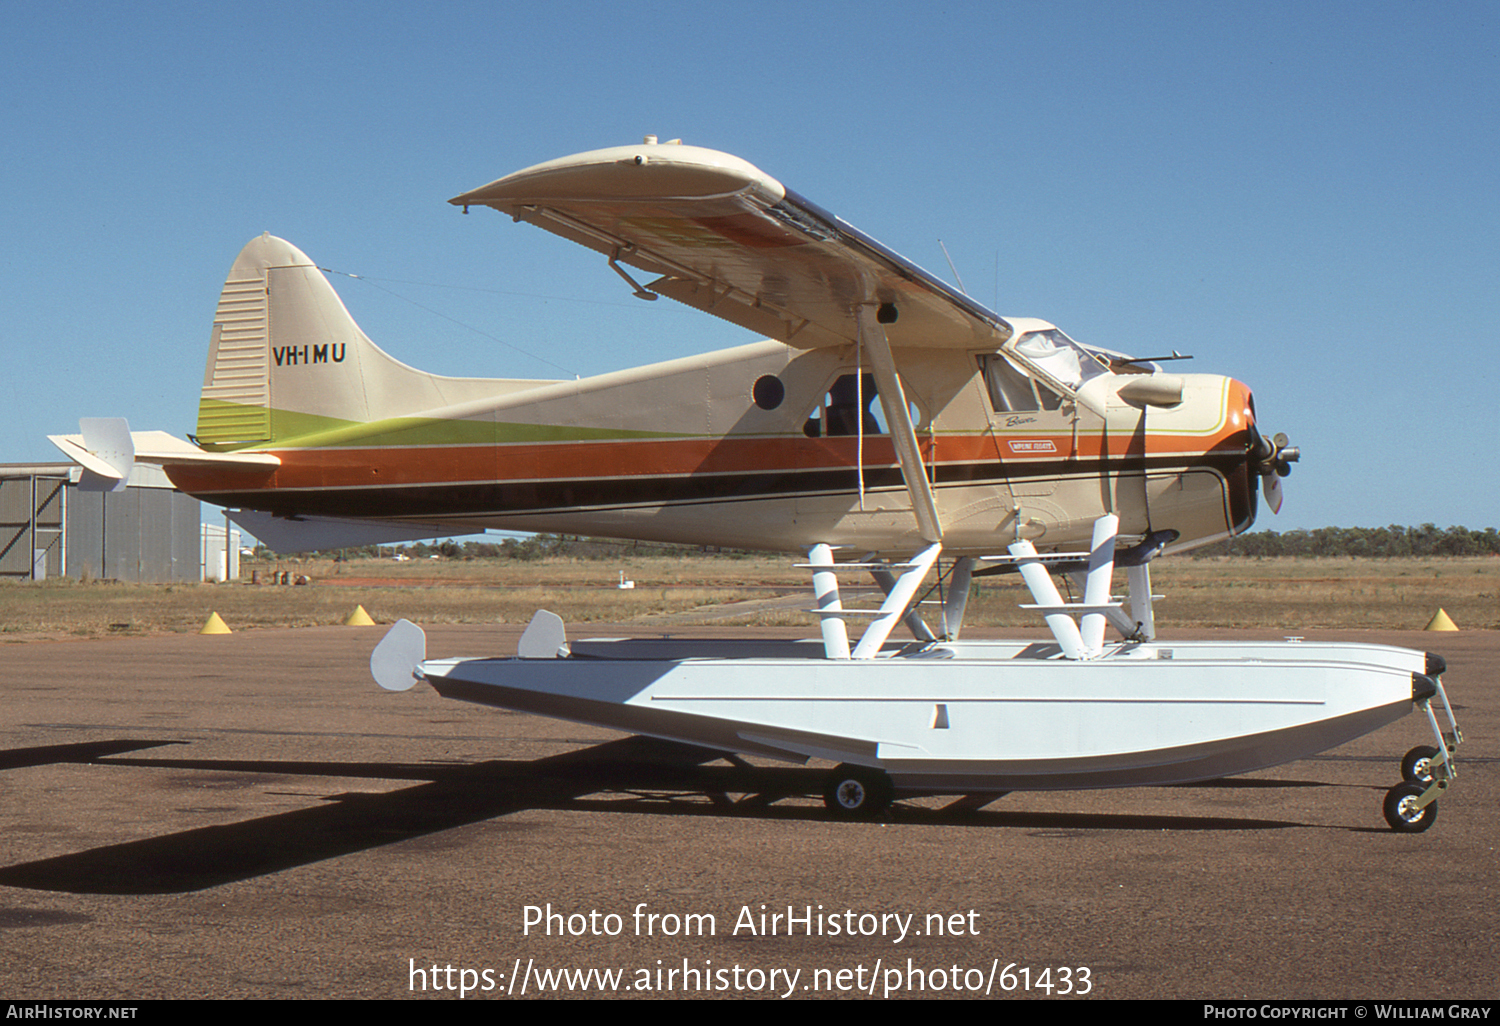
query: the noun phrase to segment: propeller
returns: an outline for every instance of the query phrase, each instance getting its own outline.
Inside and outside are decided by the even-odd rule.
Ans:
[[[1254,469],[1262,477],[1262,493],[1273,513],[1279,513],[1283,499],[1281,480],[1291,472],[1291,464],[1300,461],[1300,449],[1288,445],[1289,439],[1284,433],[1278,433],[1267,441],[1252,424],[1252,441],[1250,455]]]

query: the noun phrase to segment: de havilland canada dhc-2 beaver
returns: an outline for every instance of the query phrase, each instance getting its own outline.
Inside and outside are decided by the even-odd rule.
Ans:
[[[1250,388],[1228,377],[1165,371],[1166,357],[1138,358],[1076,342],[1049,322],[995,314],[738,157],[652,138],[537,164],[452,199],[455,206],[492,208],[594,250],[643,300],[665,296],[747,328],[765,341],[576,380],[462,379],[423,373],[392,359],[362,333],[318,267],[291,243],[263,234],[234,262],[217,308],[195,436],[189,441],[99,418],[54,441],[81,465],[84,486],[121,487],[134,461],[160,464],[181,491],[237,510],[234,519],[275,550],[292,551],[505,529],[802,553],[822,634],[807,642],[568,638],[560,617],[538,610],[514,657],[428,659],[421,628],[400,620],[371,655],[375,680],[394,691],[424,680],[444,696],[684,742],[721,755],[833,761],[823,798],[835,814],[873,816],[897,796],[1153,785],[1211,779],[1303,759],[1422,710],[1437,744],[1411,750],[1383,811],[1396,831],[1426,830],[1453,775],[1460,735],[1441,682],[1442,658],[1396,647],[1347,643],[1166,642],[1156,638],[1149,568],[1152,557],[1204,545],[1248,529],[1261,494],[1274,510],[1297,450],[1260,432]],[[961,624],[974,577],[1018,571],[1052,637],[1029,643],[962,639]],[[886,597],[872,610],[845,608],[839,580],[869,573]],[[1082,601],[1064,601],[1056,577],[1073,581]],[[1125,571],[1127,595],[1110,596],[1115,568]],[[869,621],[852,639],[848,621]]]

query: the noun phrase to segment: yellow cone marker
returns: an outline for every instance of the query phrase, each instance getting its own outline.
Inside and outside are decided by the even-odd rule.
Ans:
[[[1440,608],[1424,629],[1428,631],[1456,631],[1460,630],[1449,616],[1444,609]]]
[[[199,633],[203,635],[226,634],[233,633],[227,625],[222,619],[217,612],[213,612],[206,621]]]
[[[344,626],[374,626],[375,622],[368,614],[362,605],[357,605],[355,609],[344,622]]]

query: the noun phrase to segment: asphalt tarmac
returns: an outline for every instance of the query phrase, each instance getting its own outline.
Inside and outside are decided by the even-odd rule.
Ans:
[[[601,730],[447,701],[425,686],[397,695],[376,689],[365,668],[381,629],[331,628],[0,646],[0,999],[303,998],[435,998],[474,1001],[536,996],[943,996],[1243,999],[1500,998],[1496,667],[1500,665],[1500,632],[1305,632],[1309,640],[1338,637],[1433,649],[1448,658],[1446,681],[1465,734],[1458,778],[1430,832],[1401,836],[1386,829],[1380,806],[1405,751],[1432,738],[1417,715],[1322,756],[1240,778],[1195,786],[1009,795],[977,811],[941,798],[900,803],[878,822],[832,822],[816,797],[767,801],[756,794],[821,790],[817,769],[708,765]],[[432,655],[512,654],[517,628],[449,627],[429,631]],[[596,624],[578,635],[628,634]]]

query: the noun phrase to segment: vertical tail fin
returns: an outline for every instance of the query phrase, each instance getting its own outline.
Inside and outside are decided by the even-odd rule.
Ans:
[[[218,304],[199,409],[196,439],[205,448],[220,450],[265,447],[340,428],[414,414],[535,385],[541,382],[445,377],[416,370],[388,356],[362,332],[318,267],[297,246],[265,233],[245,246],[232,266]]]
[[[198,443],[213,448],[263,447],[295,436],[369,421],[389,412],[371,410],[369,370],[403,371],[404,384],[420,397],[432,392],[427,375],[396,363],[364,335],[317,266],[297,246],[265,233],[244,247],[230,270],[217,307],[200,406],[197,433]]]

